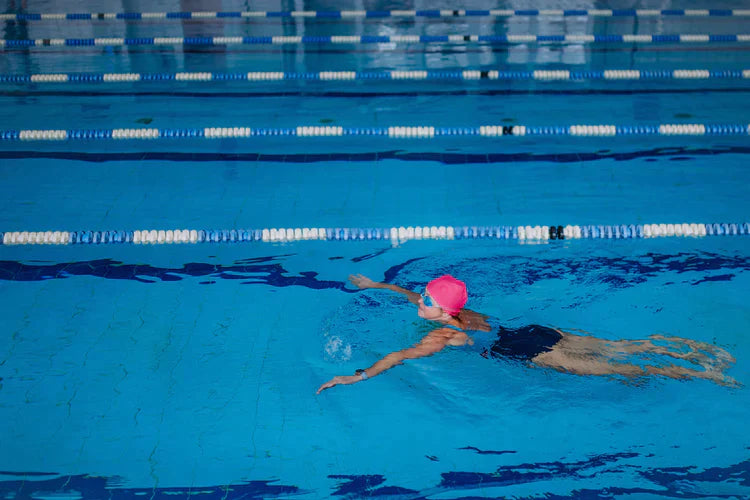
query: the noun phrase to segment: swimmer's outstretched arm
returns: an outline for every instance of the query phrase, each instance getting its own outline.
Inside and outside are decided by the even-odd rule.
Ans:
[[[376,282],[360,274],[350,275],[349,279],[351,283],[361,289],[376,288],[389,290],[406,295],[407,299],[414,304],[418,304],[420,294],[392,284]]]
[[[350,385],[375,376],[401,363],[406,359],[413,359],[430,356],[442,350],[448,343],[450,336],[446,336],[434,335],[437,331],[426,336],[416,345],[410,348],[390,353],[367,369],[363,371],[365,375],[337,376],[320,386],[317,391],[317,395],[324,390],[339,385]]]

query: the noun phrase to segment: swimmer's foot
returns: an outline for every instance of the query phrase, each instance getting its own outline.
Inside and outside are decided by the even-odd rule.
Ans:
[[[736,388],[742,388],[744,384],[742,384],[735,379],[731,377],[727,376],[724,376],[724,379],[720,382],[718,382],[719,384],[727,387]]]
[[[736,358],[735,358],[727,351],[721,348],[717,348],[717,350],[715,353],[715,360],[716,358],[715,366],[718,368],[723,370],[736,362]]]
[[[732,377],[723,373],[723,370],[713,366],[706,366],[703,371],[693,371],[695,377],[706,379],[723,386],[727,387],[738,388],[743,385]]]
[[[712,370],[723,371],[736,362],[736,360],[729,352],[722,348],[717,346],[694,341],[690,341],[690,345],[694,350],[692,355],[690,361],[699,363],[707,370]]]
[[[741,388],[742,384],[732,377],[724,374],[720,371],[707,370],[706,373],[710,375],[706,378],[718,384],[726,387],[737,388]]]

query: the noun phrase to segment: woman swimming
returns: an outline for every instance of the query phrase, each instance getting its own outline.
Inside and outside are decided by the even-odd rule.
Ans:
[[[481,352],[484,357],[504,357],[523,361],[533,365],[579,375],[618,375],[632,378],[650,375],[659,375],[676,379],[702,378],[724,385],[738,385],[735,380],[723,374],[723,370],[736,361],[726,350],[716,346],[688,339],[652,335],[648,340],[610,341],[590,336],[574,334],[553,328],[537,325],[530,325],[515,329],[506,328],[498,324],[488,316],[463,308],[469,297],[465,284],[449,275],[444,275],[429,282],[422,295],[392,284],[374,282],[363,275],[351,275],[349,280],[360,289],[376,288],[389,290],[405,295],[411,303],[418,305],[418,314],[421,318],[443,324],[424,337],[413,347],[391,353],[368,368],[349,376],[337,376],[319,387],[317,393],[337,385],[349,385],[375,376],[406,360],[430,356],[449,346],[473,345],[475,341],[465,332],[469,331],[490,332],[497,331],[498,337],[491,346]],[[672,364],[653,364],[639,365],[626,362],[627,356],[654,354],[687,361],[703,369],[694,369]]]

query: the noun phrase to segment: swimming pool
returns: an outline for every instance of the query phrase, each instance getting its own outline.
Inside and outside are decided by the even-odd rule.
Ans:
[[[748,43],[730,36],[743,34],[742,3],[708,4],[497,4],[502,13],[456,12],[455,4],[365,4],[338,18],[339,6],[311,3],[160,2],[98,5],[102,12],[130,12],[129,20],[80,16],[92,8],[82,3],[39,2],[22,10],[6,4],[5,33],[1,108],[0,289],[4,330],[0,350],[0,490],[5,498],[77,497],[344,498],[536,498],[741,498],[750,496],[746,388],[658,378],[632,381],[558,373],[455,348],[401,366],[368,381],[314,395],[319,384],[415,343],[432,328],[406,303],[388,292],[356,291],[346,280],[354,272],[420,291],[428,280],[446,272],[467,281],[470,308],[491,314],[510,326],[542,324],[610,339],[640,339],[659,332],[725,347],[738,360],[726,373],[746,385],[750,379],[747,300],[750,283],[746,211],[748,135]],[[620,35],[715,35],[707,42],[689,38],[625,41]],[[133,13],[206,11],[233,14],[148,16]],[[77,14],[71,19],[34,19],[37,12]],[[256,15],[249,12],[314,11],[321,15]],[[691,224],[673,236],[654,224]],[[549,239],[548,227],[566,226],[564,239]],[[359,37],[338,42],[325,38],[266,40],[270,37]],[[512,38],[526,36],[592,36],[566,40]],[[241,38],[239,43],[208,43],[208,37]],[[41,40],[38,46],[8,46],[18,40]],[[443,42],[442,35],[469,35],[469,39]],[[433,36],[418,42],[382,37]],[[57,46],[44,40],[79,40]],[[561,14],[528,9],[569,9]]]

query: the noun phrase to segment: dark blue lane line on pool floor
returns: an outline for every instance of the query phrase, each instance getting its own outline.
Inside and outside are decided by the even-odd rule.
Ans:
[[[146,264],[127,264],[111,259],[107,259],[62,263],[35,263],[0,260],[0,280],[29,282],[71,278],[85,276],[116,280],[130,280],[148,284],[179,281],[191,278],[208,278],[202,284],[214,284],[218,280],[239,280],[243,284],[259,284],[277,287],[300,286],[312,289],[337,289],[349,293],[357,292],[343,281],[319,280],[315,271],[291,273],[282,266],[283,256],[248,259],[229,265],[206,263],[188,263],[178,268],[157,267]],[[750,270],[750,257],[727,256],[704,252],[669,255],[649,253],[632,258],[593,257],[569,259],[531,259],[518,256],[494,256],[469,261],[477,268],[491,269],[516,261],[516,267],[523,267],[523,272],[517,281],[502,284],[507,290],[549,279],[583,278],[590,282],[604,283],[615,288],[626,288],[645,282],[661,273],[707,273],[723,271],[720,275],[691,277],[682,282],[694,285],[717,281],[731,281],[737,274]],[[405,268],[422,259],[418,257],[392,267],[384,272],[386,282],[393,282]],[[412,289],[423,287],[425,283],[408,283],[405,287]],[[459,261],[453,265],[458,269],[468,261]],[[519,259],[525,262],[521,265],[517,263]],[[727,269],[736,273],[726,273]]]
[[[424,499],[447,493],[459,494],[463,490],[500,487],[548,482],[558,492],[557,481],[564,481],[567,486],[576,480],[581,485],[607,483],[596,489],[586,488],[572,489],[568,495],[539,490],[531,497],[513,497],[518,498],[538,498],[543,494],[544,498],[557,499],[606,498],[640,494],[655,498],[745,498],[750,487],[750,459],[723,467],[712,467],[697,471],[693,465],[653,468],[633,463],[636,459],[642,464],[652,456],[628,452],[590,456],[587,460],[568,462],[563,461],[501,465],[493,472],[450,471],[442,472],[440,481],[436,484],[420,490],[393,485],[384,485],[388,480],[386,476],[379,474],[367,474],[327,475],[335,484],[332,491],[311,491],[295,485],[280,484],[276,481],[258,480],[222,486],[154,488],[122,488],[123,478],[80,474],[41,480],[20,479],[0,482],[0,494],[5,498],[25,499],[56,496],[63,497],[74,495],[78,498],[89,499],[135,500],[144,498],[169,499],[178,500],[192,498],[200,491],[200,497],[208,500],[277,498],[314,494],[321,498],[331,496],[349,498],[395,498]],[[621,479],[622,474],[641,476],[637,485],[632,485],[632,479]]]
[[[617,153],[610,150],[602,150],[591,152],[569,152],[538,154],[529,152],[509,153],[409,152],[402,150],[391,150],[355,153],[321,153],[275,154],[251,152],[238,153],[162,152],[135,152],[91,153],[81,152],[20,150],[14,151],[0,151],[0,159],[50,159],[80,161],[96,163],[117,162],[165,161],[182,162],[270,162],[293,163],[342,162],[370,162],[388,160],[395,160],[411,162],[422,162],[427,161],[448,164],[494,164],[528,162],[575,163],[605,160],[626,161],[643,158],[650,159],[665,158],[675,161],[691,160],[695,157],[727,154],[750,155],[750,147],[732,146],[721,146],[711,148],[669,147]],[[226,139],[232,142],[244,140]],[[514,139],[498,139],[502,141]],[[695,141],[692,137],[687,140]]]
[[[513,454],[518,452],[511,450],[482,450],[478,448],[471,446],[467,446],[459,449],[464,450],[470,450],[475,452],[481,455],[494,455]]]
[[[87,276],[117,280],[129,280],[146,283],[181,281],[190,277],[209,277],[209,281],[200,282],[200,284],[212,284],[217,280],[243,280],[242,284],[263,284],[276,287],[301,286],[312,289],[337,289],[352,293],[356,290],[346,289],[346,282],[318,280],[316,272],[300,272],[298,276],[291,276],[277,261],[280,257],[263,257],[254,259],[247,259],[228,266],[208,263],[188,263],[179,268],[154,267],[147,264],[127,264],[109,259],[51,264],[31,264],[14,261],[0,261],[0,280],[13,281],[44,281],[52,279],[64,279],[80,276]]]

